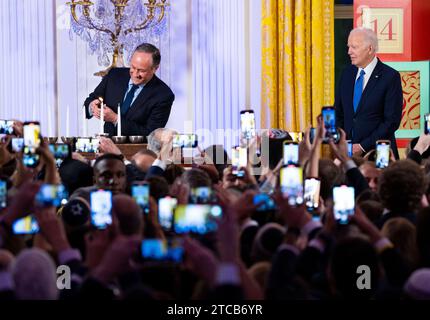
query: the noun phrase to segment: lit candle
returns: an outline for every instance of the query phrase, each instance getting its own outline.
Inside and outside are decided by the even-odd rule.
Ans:
[[[48,107],[48,136],[51,137],[53,136],[52,129],[52,113],[51,115],[52,108],[50,107]]]
[[[121,130],[121,116],[120,103],[118,103],[117,116],[117,135],[120,136],[122,135]]]
[[[35,104],[33,104],[32,109],[32,119],[33,117],[32,121],[36,121],[36,109]]]
[[[87,126],[86,111],[85,104],[82,109],[83,111],[82,116],[83,114],[83,130],[82,135],[83,137],[87,137]]]
[[[70,137],[70,114],[69,105],[67,105],[66,112],[66,137]]]
[[[103,134],[104,132],[104,107],[103,98],[101,97],[99,97],[100,103],[101,101],[100,118],[100,134]]]

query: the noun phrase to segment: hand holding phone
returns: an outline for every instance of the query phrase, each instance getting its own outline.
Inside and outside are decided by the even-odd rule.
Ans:
[[[390,155],[390,141],[388,140],[378,140],[376,143],[376,167],[380,169],[382,169],[388,167],[389,163]]]
[[[68,195],[64,185],[41,184],[39,191],[36,195],[35,200],[37,204],[42,207],[46,207],[51,206],[58,207],[67,203]]]
[[[319,205],[320,189],[321,182],[320,179],[316,178],[307,178],[306,180],[305,178],[304,191],[304,199],[306,206],[306,207],[309,212],[314,212],[318,209]]]
[[[328,143],[329,139],[334,139],[335,141],[339,139],[339,135],[337,131],[336,124],[336,112],[334,107],[330,106],[326,106],[322,108],[322,113],[323,123],[326,131],[325,136],[323,140],[324,143]]]
[[[248,149],[237,146],[232,148],[232,174],[237,176],[238,177],[244,177],[245,173],[245,171],[240,169],[246,167],[247,167],[247,150]]]
[[[105,229],[112,224],[112,192],[107,190],[98,190],[90,192],[91,212],[91,221],[92,225],[98,229]]]
[[[284,141],[283,146],[283,159],[284,165],[288,165],[291,164],[295,165],[299,165],[299,146],[298,142],[290,141]]]
[[[164,198],[160,198],[159,201],[158,208],[158,212],[159,222],[162,228],[166,230],[171,230],[173,225],[173,213],[177,205],[177,198],[166,197]]]
[[[334,213],[335,219],[339,224],[348,224],[349,220],[349,216],[354,215],[355,205],[355,192],[353,187],[349,187],[345,185],[340,186],[333,188]]]
[[[150,186],[148,183],[144,182],[140,183],[141,182],[136,182],[134,183],[133,183],[131,191],[132,191],[132,196],[136,202],[142,209],[144,214],[149,214],[150,205],[149,204],[150,190]]]
[[[177,134],[173,136],[173,147],[176,148],[196,148],[198,144],[198,142],[197,135],[193,134]]]
[[[34,168],[38,166],[40,159],[40,155],[36,153],[36,149],[40,146],[41,141],[40,136],[40,126],[39,122],[33,121],[35,122],[25,122],[23,126],[24,149],[23,158],[23,164],[30,168]]]
[[[294,165],[288,165],[281,168],[280,174],[280,178],[281,190],[284,198],[287,198],[289,205],[294,206],[301,205],[303,202],[303,173],[302,168]]]
[[[255,118],[254,111],[252,110],[243,110],[240,112],[241,130],[244,139],[250,140],[251,139],[256,135],[255,124]]]
[[[24,148],[24,140],[23,138],[19,138],[13,137],[11,141],[12,147],[12,152],[17,153],[22,152]]]
[[[20,235],[24,235],[35,234],[39,232],[39,227],[36,218],[32,215],[30,215],[23,218],[16,220],[12,225],[12,230],[13,234]]]
[[[7,184],[6,180],[2,180],[1,178],[0,183],[0,209],[8,207],[7,206]]]
[[[217,224],[216,220],[222,218],[222,210],[220,206],[200,205],[191,204],[189,205],[178,205],[174,212],[174,231],[179,234],[183,233],[187,233],[206,234],[217,229]]]
[[[53,155],[56,161],[57,168],[61,166],[62,162],[66,159],[71,158],[71,152],[69,144],[49,144],[49,149],[50,151]]]
[[[430,132],[430,113],[428,113],[424,115],[424,132],[425,134],[429,134]]]
[[[14,127],[13,129],[14,121],[10,120],[0,120],[0,134],[11,135],[14,133]]]
[[[183,258],[184,248],[183,250],[182,242],[180,238],[175,238],[166,240],[151,238],[153,239],[146,239],[142,240],[141,247],[141,260],[148,262],[167,262],[180,263]]]

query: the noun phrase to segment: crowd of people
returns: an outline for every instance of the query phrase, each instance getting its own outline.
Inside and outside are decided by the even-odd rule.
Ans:
[[[299,146],[299,164],[305,177],[319,178],[321,182],[319,205],[312,213],[302,204],[291,205],[280,188],[279,175],[282,165],[282,141],[291,139],[287,133],[274,129],[269,136],[269,153],[258,153],[258,136],[249,143],[249,155],[262,160],[243,168],[244,176],[234,175],[228,155],[222,146],[211,146],[201,152],[192,166],[181,165],[181,149],[172,149],[173,130],[162,128],[149,133],[147,147],[127,160],[110,138],[100,138],[99,153],[95,161],[88,161],[75,151],[59,165],[43,139],[37,151],[40,156],[40,165],[34,169],[23,166],[21,153],[12,153],[9,146],[12,135],[5,136],[0,145],[0,178],[6,184],[6,200],[0,209],[0,299],[97,299],[114,300],[138,299],[151,300],[200,300],[205,299],[246,300],[409,299],[430,299],[430,217],[427,157],[430,135],[422,135],[413,141],[405,159],[397,160],[392,156],[388,168],[377,169],[372,151],[364,157],[348,156],[345,134],[342,129],[339,143],[329,142],[332,158],[320,158],[325,133],[320,116],[314,142],[310,142],[308,130]],[[165,209],[159,203],[167,198],[182,207],[182,215],[192,215],[198,205],[205,205],[212,224],[202,232],[183,233],[175,227],[175,221],[166,224],[160,218]],[[353,186],[355,191],[355,212],[341,225],[335,220],[332,190],[337,185]],[[103,229],[94,226],[91,194],[100,189],[112,192],[111,218]],[[56,206],[43,204],[36,198],[44,184],[64,186],[68,195]],[[132,187],[135,183],[149,185],[148,211],[132,198]],[[15,222],[31,214],[38,226],[31,234],[15,234],[13,227]],[[59,277],[58,266],[70,271],[70,279]],[[13,135],[22,136],[22,125],[15,121]],[[159,253],[166,246],[173,251],[164,260]],[[201,196],[195,196],[194,191],[199,188],[205,190]],[[260,166],[259,175],[253,174],[256,166]]]

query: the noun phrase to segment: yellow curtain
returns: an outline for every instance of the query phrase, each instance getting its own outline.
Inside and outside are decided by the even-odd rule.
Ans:
[[[303,131],[311,124],[315,125],[315,118],[320,113],[322,105],[333,105],[334,99],[334,0],[262,0],[262,100],[261,123],[262,128],[280,128],[292,131]]]

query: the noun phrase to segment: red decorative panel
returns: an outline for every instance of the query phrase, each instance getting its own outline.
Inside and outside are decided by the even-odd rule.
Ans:
[[[420,129],[420,105],[421,101],[420,96],[420,71],[400,71],[401,78],[403,91],[403,103],[402,118],[400,126],[400,129]]]
[[[428,35],[430,28],[430,0],[354,0],[354,26],[365,26],[374,30],[378,36],[380,49],[378,56],[384,61],[411,61],[430,60],[430,43]]]

